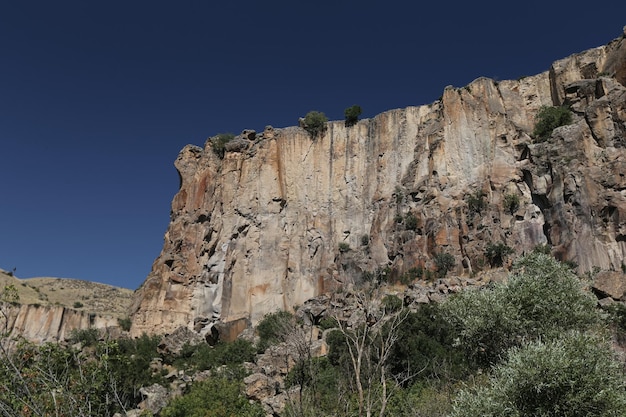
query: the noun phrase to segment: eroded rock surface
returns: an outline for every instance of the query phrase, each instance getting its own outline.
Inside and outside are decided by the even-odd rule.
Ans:
[[[330,122],[325,133],[313,141],[302,127],[268,128],[258,135],[246,130],[220,159],[212,150],[209,140],[203,147],[189,145],[182,150],[175,163],[181,178],[181,188],[173,200],[171,216],[162,251],[143,285],[134,296],[132,334],[168,332],[185,325],[203,335],[215,328],[231,338],[269,313],[280,309],[290,310],[309,299],[381,271],[391,280],[413,271],[435,271],[434,257],[441,252],[453,255],[456,265],[450,273],[464,280],[487,266],[484,254],[488,243],[505,243],[519,254],[548,243],[558,258],[578,263],[580,273],[594,269],[621,271],[626,249],[626,92],[624,85],[626,40],[622,37],[611,43],[555,62],[549,71],[523,79],[498,82],[483,77],[462,88],[446,88],[440,101],[428,105],[391,110],[347,128],[343,122]],[[555,130],[550,140],[535,144],[531,134],[539,107],[568,104],[574,112],[574,123]],[[468,203],[470,197],[484,195],[480,211]],[[427,302],[433,293],[418,293],[414,302]],[[506,204],[512,197],[518,205]]]

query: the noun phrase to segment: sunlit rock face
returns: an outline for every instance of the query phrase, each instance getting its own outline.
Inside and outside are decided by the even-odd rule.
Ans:
[[[488,243],[505,243],[519,254],[548,243],[557,257],[578,263],[581,272],[594,268],[620,271],[626,252],[626,112],[626,43],[623,37],[603,46],[555,62],[549,71],[523,79],[497,82],[483,77],[462,88],[446,88],[440,100],[432,104],[388,111],[347,128],[343,122],[330,122],[324,134],[314,139],[301,127],[267,128],[261,133],[244,131],[219,159],[208,140],[204,148],[189,145],[182,150],[175,164],[182,182],[174,201],[163,248],[143,286],[134,295],[132,334],[170,332],[183,325],[205,335],[218,333],[229,339],[270,312],[302,305],[307,299],[362,279],[365,272],[383,271],[388,281],[411,271],[434,270],[434,256],[448,252],[457,260],[453,274],[464,277],[488,267],[483,254]],[[574,124],[556,129],[548,142],[534,143],[531,134],[539,107],[568,104],[574,112]],[[467,200],[482,193],[484,208],[475,211]]]
[[[69,339],[73,332],[88,329],[95,329],[119,333],[119,326],[117,318],[90,313],[61,306],[43,306],[0,303],[0,308],[3,312],[1,321],[2,331],[8,333],[8,337],[3,340],[10,343],[15,339],[20,337],[35,343],[56,342]]]

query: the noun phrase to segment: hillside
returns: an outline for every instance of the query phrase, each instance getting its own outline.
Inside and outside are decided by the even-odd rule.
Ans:
[[[127,317],[133,291],[128,289],[116,287],[104,284],[75,279],[43,277],[38,278],[20,279],[11,275],[5,271],[0,270],[0,289],[8,285],[14,285],[18,292],[21,304],[47,306],[60,306],[102,315],[109,315],[122,318]]]

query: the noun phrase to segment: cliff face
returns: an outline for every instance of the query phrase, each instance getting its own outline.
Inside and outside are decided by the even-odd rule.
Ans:
[[[13,305],[6,303],[0,303],[0,307],[4,313],[1,318],[0,323],[3,327],[2,332],[7,332],[9,336],[6,340],[12,340],[18,336],[35,343],[56,342],[68,339],[74,330],[119,328],[118,319],[110,316],[104,316],[59,306],[19,305]]]
[[[189,145],[182,150],[175,164],[181,179],[181,187],[172,204],[171,220],[161,253],[142,287],[134,295],[132,334],[170,332],[182,325],[206,334],[216,327],[227,339],[276,309],[290,309],[310,298],[358,279],[365,273],[385,269],[392,279],[416,268],[432,269],[435,254],[446,252],[456,257],[455,275],[464,277],[485,267],[484,251],[487,244],[504,242],[519,254],[541,244],[551,244],[555,256],[578,263],[581,272],[593,269],[621,271],[626,250],[626,46],[624,36],[606,45],[555,62],[548,72],[514,81],[497,82],[481,77],[462,89],[446,88],[441,99],[433,104],[389,111],[346,128],[343,122],[331,122],[323,136],[312,140],[303,128],[266,129],[261,135],[248,130],[229,145],[222,160],[212,150],[209,140],[204,148]],[[533,143],[534,118],[540,106],[569,105],[574,112],[574,124],[556,129],[548,142]],[[483,193],[485,206],[477,211],[468,200]],[[505,202],[512,195],[520,201],[517,208]]]

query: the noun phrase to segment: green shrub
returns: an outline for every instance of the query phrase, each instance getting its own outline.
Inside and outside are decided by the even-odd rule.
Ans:
[[[318,325],[321,330],[325,330],[337,327],[337,322],[335,318],[333,317],[329,316],[325,317],[320,320]]]
[[[519,208],[520,204],[519,196],[516,194],[506,194],[504,197],[504,206],[505,210],[509,212],[511,214],[515,213]]]
[[[163,409],[160,414],[163,417],[264,417],[265,413],[259,404],[249,402],[243,393],[241,383],[223,376],[216,376],[202,382],[193,383],[189,394],[173,399],[168,406]]]
[[[492,267],[500,267],[504,264],[504,259],[509,255],[513,253],[513,249],[501,242],[495,244],[491,242],[485,247],[485,256]]]
[[[533,136],[537,142],[542,142],[548,139],[555,128],[569,124],[572,122],[572,113],[567,107],[552,107],[544,106],[539,109],[535,119],[536,123],[533,132]]]
[[[83,307],[84,306],[82,302],[78,301],[76,301],[75,303],[74,301],[73,308],[78,309]]]
[[[448,320],[457,328],[459,345],[477,365],[487,365],[496,363],[510,347],[517,346],[523,342],[541,338],[545,340],[556,337],[564,331],[571,330],[586,331],[601,324],[601,315],[595,307],[596,301],[591,294],[583,290],[583,283],[569,268],[548,255],[533,253],[522,258],[514,264],[514,270],[506,283],[494,284],[490,288],[463,291],[449,298],[441,306]]]
[[[434,261],[438,273],[440,277],[445,277],[448,271],[452,270],[456,264],[454,256],[448,253],[442,253],[435,254]]]
[[[232,342],[219,342],[214,346],[204,343],[193,345],[185,345],[178,357],[174,359],[174,366],[180,369],[208,370],[215,369],[223,365],[232,366],[237,366],[247,362],[253,362],[256,352],[256,350],[252,343],[243,339],[237,339]]]
[[[535,246],[533,249],[533,253],[548,255],[551,255],[551,246],[547,244],[542,244]]]
[[[507,361],[496,368],[488,385],[474,390],[465,390],[460,393],[454,405],[451,417],[500,416],[552,416],[567,417],[600,416],[626,416],[626,388],[623,371],[608,343],[595,337],[578,332],[571,332],[558,339],[533,342],[526,346],[512,350]]]
[[[223,158],[225,154],[225,145],[229,142],[234,139],[235,135],[231,133],[221,133],[211,138],[210,139],[212,150],[221,158]]]
[[[409,269],[406,273],[402,274],[399,279],[401,284],[405,285],[409,285],[417,279],[421,278],[424,274],[424,270],[423,267],[419,266],[418,267],[414,267]]]
[[[362,111],[361,107],[357,105],[352,105],[354,106],[349,107],[344,110],[345,120],[345,126],[348,127],[355,125],[358,121]]]
[[[486,203],[484,199],[484,195],[481,190],[477,190],[466,197],[466,202],[470,215],[476,214],[480,215],[486,207]]]
[[[399,328],[398,339],[391,349],[389,362],[390,372],[397,375],[404,373],[410,376],[408,383],[413,383],[418,380],[425,380],[456,379],[464,377],[468,372],[463,352],[455,347],[456,330],[443,316],[439,303],[423,304],[415,311],[408,314]]]
[[[130,330],[132,323],[131,319],[129,317],[126,317],[122,318],[118,318],[118,324],[122,330],[126,331],[130,331]]]
[[[339,252],[343,253],[347,252],[351,250],[350,245],[346,242],[340,242],[338,245]]]
[[[80,343],[84,346],[94,346],[98,343],[100,336],[98,329],[91,328],[89,329],[84,329],[80,330],[76,329],[71,331],[69,341],[72,343]]]
[[[403,300],[398,297],[397,295],[388,294],[383,297],[382,301],[382,305],[386,312],[393,313],[399,311],[403,306]]]
[[[295,326],[295,317],[290,312],[284,311],[279,311],[274,313],[270,313],[264,316],[257,326],[256,330],[260,339],[257,348],[258,352],[263,352],[271,345],[282,342],[286,336]]]
[[[306,114],[304,118],[303,125],[304,129],[308,132],[310,136],[314,139],[321,135],[326,129],[328,120],[324,113],[316,111],[311,111]]]
[[[416,216],[411,213],[409,213],[405,216],[404,221],[405,229],[408,230],[416,230],[418,227],[418,220]]]

